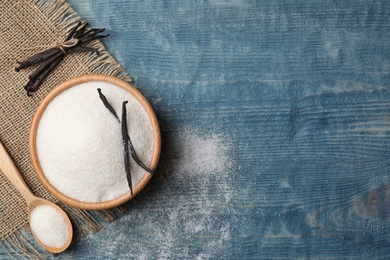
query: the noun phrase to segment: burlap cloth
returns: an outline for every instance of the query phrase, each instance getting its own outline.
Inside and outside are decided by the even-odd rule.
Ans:
[[[35,110],[42,99],[54,86],[71,77],[83,74],[100,73],[116,76],[125,80],[131,81],[130,77],[124,72],[122,68],[107,52],[99,41],[95,41],[89,45],[100,50],[100,57],[92,53],[77,53],[68,55],[63,61],[52,73],[36,93],[31,97],[27,96],[23,87],[28,82],[28,76],[36,67],[23,70],[18,73],[14,69],[17,65],[16,60],[22,60],[63,40],[67,31],[81,19],[73,9],[65,1],[37,0],[0,0],[0,139],[10,154],[31,190],[38,196],[55,201],[53,197],[45,190],[33,171],[28,150],[28,135],[30,124]],[[0,173],[0,241],[13,254],[17,253],[30,257],[40,255],[31,247],[26,245],[27,241],[19,232],[20,228],[28,228],[28,221],[25,201],[17,191],[4,176]],[[87,212],[75,209],[66,208],[73,220],[81,225],[84,220],[90,228],[97,228],[98,224]]]

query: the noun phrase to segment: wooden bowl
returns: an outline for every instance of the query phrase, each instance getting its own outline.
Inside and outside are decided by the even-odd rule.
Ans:
[[[161,140],[159,124],[155,114],[151,106],[146,99],[136,88],[124,81],[114,77],[106,75],[94,74],[90,74],[72,78],[63,82],[57,86],[42,100],[35,113],[31,124],[29,136],[29,149],[33,167],[39,179],[45,188],[55,197],[59,200],[71,206],[88,210],[97,210],[108,209],[122,204],[128,201],[137,194],[144,188],[153,175],[145,171],[145,174],[137,185],[133,187],[133,196],[131,196],[130,192],[122,196],[112,200],[101,202],[86,202],[80,201],[65,195],[62,193],[48,181],[41,167],[36,146],[36,139],[38,126],[43,113],[51,101],[65,90],[82,83],[97,81],[111,83],[127,91],[138,100],[145,110],[151,122],[154,141],[153,153],[151,161],[148,167],[153,170],[157,167],[161,149]]]

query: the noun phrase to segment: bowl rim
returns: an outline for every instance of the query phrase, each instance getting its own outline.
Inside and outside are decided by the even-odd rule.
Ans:
[[[59,84],[50,91],[42,100],[38,106],[32,120],[29,133],[29,150],[33,168],[38,178],[46,189],[57,199],[64,203],[77,208],[88,210],[100,210],[112,208],[121,205],[137,195],[146,185],[150,180],[153,175],[146,171],[139,183],[133,188],[133,196],[129,192],[115,199],[102,202],[86,202],[77,200],[62,193],[48,181],[43,171],[39,162],[36,146],[36,135],[39,123],[40,120],[45,110],[52,100],[64,91],[72,87],[86,82],[97,81],[111,83],[127,91],[137,99],[144,108],[148,115],[153,129],[154,145],[152,157],[149,167],[150,169],[155,170],[158,163],[161,151],[161,137],[159,124],[153,108],[141,92],[132,85],[118,78],[112,76],[100,74],[86,74],[79,76],[73,77]]]

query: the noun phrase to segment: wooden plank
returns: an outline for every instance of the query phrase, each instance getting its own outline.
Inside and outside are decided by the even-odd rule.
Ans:
[[[386,51],[389,45],[388,17],[384,0],[370,4],[343,2],[323,4],[313,1],[302,1],[291,4],[278,1],[256,2],[247,1],[171,2],[154,1],[139,3],[127,1],[110,1],[110,3],[89,3],[85,17],[97,26],[105,26],[115,34],[106,43],[109,49],[133,76],[136,84],[152,102],[163,124],[170,131],[165,137],[169,144],[175,143],[175,137],[184,127],[196,127],[205,132],[215,131],[223,134],[231,145],[229,152],[234,165],[223,177],[213,178],[207,185],[197,178],[187,183],[175,171],[121,220],[86,243],[72,255],[92,254],[97,246],[110,244],[114,247],[108,251],[114,256],[142,256],[176,258],[300,258],[361,258],[386,257],[389,252],[389,191],[389,103],[388,72],[389,56]],[[198,231],[193,227],[191,218],[201,223]],[[81,13],[87,7],[77,3]],[[107,255],[106,248],[97,253]],[[104,9],[110,15],[99,15]],[[198,199],[207,206],[202,209]]]

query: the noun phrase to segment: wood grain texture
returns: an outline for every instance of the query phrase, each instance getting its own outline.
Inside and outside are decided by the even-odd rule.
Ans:
[[[111,36],[103,42],[133,78],[135,84],[151,103],[165,129],[162,139],[167,158],[174,162],[179,153],[177,139],[183,128],[198,128],[201,133],[220,133],[229,145],[228,155],[232,163],[225,172],[211,176],[207,181],[199,177],[185,177],[174,171],[164,179],[154,179],[154,189],[140,198],[137,204],[129,204],[130,211],[110,226],[67,251],[64,256],[79,257],[170,259],[272,259],[299,258],[364,259],[387,258],[390,252],[390,138],[390,97],[389,78],[390,9],[387,1],[276,1],[224,0],[192,1],[131,1],[121,0],[99,1],[70,1],[76,11],[94,27],[105,27]]]

